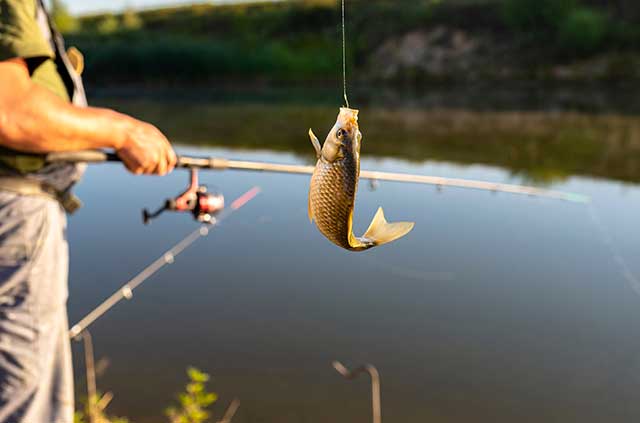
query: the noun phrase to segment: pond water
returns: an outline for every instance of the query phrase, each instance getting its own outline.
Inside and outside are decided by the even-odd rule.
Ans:
[[[226,171],[202,174],[203,183],[224,193],[229,201],[257,184],[262,193],[139,288],[131,301],[121,303],[91,327],[97,356],[109,363],[97,382],[100,390],[116,394],[109,411],[141,423],[166,421],[162,412],[185,383],[185,369],[192,365],[212,374],[211,388],[221,396],[213,412],[219,418],[232,397],[243,401],[234,423],[370,422],[369,380],[344,381],[330,366],[336,358],[351,366],[372,362],[381,372],[383,419],[388,422],[631,422],[640,419],[640,293],[635,274],[640,276],[640,187],[636,186],[635,149],[634,116],[598,122],[596,117],[539,113],[532,115],[463,115],[463,119],[435,119],[434,110],[412,109],[397,127],[392,126],[397,110],[362,110],[361,127],[364,134],[362,168],[515,183],[533,183],[592,196],[593,206],[503,194],[387,183],[373,190],[362,184],[355,204],[355,233],[362,233],[380,204],[391,221],[415,220],[415,229],[400,241],[363,253],[347,253],[324,239],[307,217],[308,177]],[[154,208],[186,186],[188,173],[180,170],[165,178],[133,177],[116,165],[92,165],[77,191],[87,205],[69,221],[71,256],[69,314],[73,323],[198,225],[187,215],[164,215],[149,226],[142,226],[140,209]],[[314,153],[305,131],[311,125],[322,136],[335,120],[335,108],[268,104],[201,105],[197,107],[156,101],[102,100],[106,104],[149,119],[167,131],[181,153],[286,163],[311,163]],[[601,139],[607,151],[622,161],[602,162],[591,147],[587,155],[578,145],[593,144],[600,127],[626,134],[628,143]],[[477,136],[490,132],[475,123],[491,121],[510,152],[502,156],[498,141],[491,141],[491,154],[478,145]],[[85,392],[82,348],[74,345],[77,391]],[[544,131],[549,126],[583,129],[576,135],[559,141]],[[578,144],[575,153],[557,147]]]

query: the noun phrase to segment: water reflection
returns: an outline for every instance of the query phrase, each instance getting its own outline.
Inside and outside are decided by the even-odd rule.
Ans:
[[[636,117],[617,115],[584,115],[571,112],[477,111],[442,109],[418,109],[402,107],[390,109],[374,107],[363,109],[359,116],[363,135],[362,153],[370,157],[395,157],[417,162],[431,160],[470,164],[478,163],[502,167],[530,182],[545,184],[563,180],[572,175],[594,176],[633,182],[640,182],[640,122]],[[306,136],[306,127],[318,128],[318,133],[325,133],[335,121],[336,107],[317,106],[252,104],[244,105],[161,102],[130,100],[110,100],[109,105],[144,118],[159,125],[175,143],[293,152],[309,163],[314,162],[313,150]]]

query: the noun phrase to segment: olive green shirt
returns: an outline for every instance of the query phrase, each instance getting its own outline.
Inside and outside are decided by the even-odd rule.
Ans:
[[[64,83],[56,66],[54,53],[50,40],[46,40],[46,35],[37,19],[45,19],[45,16],[38,16],[37,0],[0,0],[0,61],[15,58],[22,58],[26,60],[32,80],[36,83],[47,88],[60,97],[68,101],[70,98]]]
[[[25,58],[31,78],[34,82],[46,88],[64,100],[70,101],[70,96],[55,63],[55,55],[51,41],[51,35],[47,24],[46,17],[43,13],[38,13],[38,0],[0,0],[0,61],[17,58]],[[44,160],[40,157],[18,154],[0,148],[0,162],[22,173],[37,171],[44,166]]]

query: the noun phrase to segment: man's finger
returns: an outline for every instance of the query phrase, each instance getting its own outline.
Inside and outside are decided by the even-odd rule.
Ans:
[[[124,165],[127,170],[132,173],[138,175],[142,173],[143,169],[138,160],[131,156],[125,151],[119,151],[118,154]]]
[[[158,166],[161,156],[158,150],[152,150],[147,153],[147,157],[143,166],[145,174],[152,174],[157,173]]]
[[[168,161],[166,155],[163,151],[163,153],[159,161],[156,169],[156,173],[161,176],[163,176],[167,173]]]
[[[123,161],[125,168],[130,172],[137,175],[141,173],[143,169],[142,168],[139,164],[127,157],[121,157]]]
[[[165,153],[165,157],[167,161],[167,168],[168,172],[172,171],[175,166],[177,159],[176,155],[171,144],[167,138],[163,136],[164,142],[164,147],[163,152]]]
[[[177,163],[177,156],[174,150],[170,146],[169,155],[169,172],[171,172],[175,167]]]

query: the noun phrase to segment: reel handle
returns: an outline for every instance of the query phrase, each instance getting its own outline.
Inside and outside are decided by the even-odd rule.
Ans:
[[[143,209],[142,213],[143,217],[143,224],[148,225],[152,219],[154,219],[164,212],[167,211],[176,211],[176,201],[173,199],[167,199],[164,205],[158,209],[154,212],[150,212],[147,208]]]

